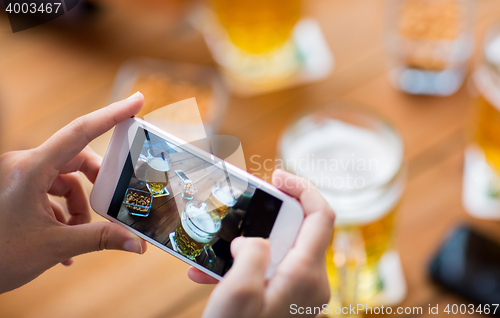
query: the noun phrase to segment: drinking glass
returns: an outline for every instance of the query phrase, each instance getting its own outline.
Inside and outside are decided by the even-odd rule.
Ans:
[[[331,291],[331,305],[335,307],[363,304],[373,304],[380,300],[384,306],[399,299],[385,299],[381,296],[389,285],[382,274],[382,269],[388,261],[400,267],[398,254],[394,251],[393,240],[394,219],[404,186],[405,169],[402,139],[397,131],[381,118],[356,106],[337,103],[324,106],[300,116],[283,133],[279,143],[278,152],[284,168],[293,173],[311,180],[316,186],[336,213],[335,232],[326,255],[326,263]],[[405,284],[401,272],[393,274]],[[405,290],[400,290],[398,297],[404,297]]]
[[[216,182],[212,188],[211,193],[206,202],[209,209],[215,211],[220,217],[222,219],[227,215],[231,208],[236,204],[237,200],[236,198],[242,195],[240,191],[231,187],[227,185],[221,186],[219,182]]]
[[[292,31],[301,14],[302,8],[302,0],[257,0],[253,1],[237,0],[210,0],[209,3],[215,17],[212,38],[217,42],[215,46],[215,59],[229,75],[241,81],[256,84],[261,84],[278,81],[292,74],[299,66],[300,58],[292,39]]]
[[[151,193],[155,197],[162,196],[170,194],[167,188],[168,182],[168,173],[170,169],[171,165],[171,157],[168,152],[162,149],[156,148],[150,148],[147,152],[146,184],[147,187]]]
[[[187,203],[178,222],[175,232],[175,244],[177,252],[194,261],[204,250],[210,249],[211,253],[207,252],[209,257],[214,254],[209,243],[213,240],[219,231],[221,226],[221,220],[218,214],[214,211],[209,211],[205,202],[197,200],[194,200]]]
[[[474,71],[472,78],[477,94],[475,100],[475,114],[471,131],[471,139],[466,150],[464,169],[463,188],[463,202],[466,210],[477,217],[486,218],[500,219],[500,23],[490,28],[484,40],[481,61]]]

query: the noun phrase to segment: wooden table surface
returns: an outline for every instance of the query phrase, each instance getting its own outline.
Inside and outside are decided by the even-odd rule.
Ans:
[[[343,99],[362,103],[388,117],[403,134],[409,166],[409,179],[396,223],[397,242],[408,287],[408,294],[401,306],[422,306],[461,303],[461,299],[431,284],[426,274],[427,263],[449,230],[459,223],[469,223],[490,235],[500,239],[500,226],[497,222],[474,219],[465,212],[461,204],[461,189],[464,148],[472,101],[466,85],[451,97],[422,97],[406,95],[392,88],[387,79],[382,41],[384,0],[309,0],[308,14],[318,19],[335,57],[335,69],[330,77],[320,82],[248,99],[232,97],[223,117],[219,133],[237,136],[242,142],[249,171],[269,181],[270,174],[254,163],[275,158],[277,141],[280,133],[297,112],[317,104]],[[0,18],[0,146],[2,152],[35,147],[74,118],[102,107],[107,103],[115,74],[120,64],[133,57],[147,56],[171,60],[207,64],[214,63],[201,37],[185,23],[173,24],[169,15],[160,10],[137,10],[110,0],[94,19],[82,25],[69,24],[65,21],[57,21],[12,35],[5,15]],[[117,251],[105,251],[76,257],[73,265],[69,267],[58,265],[27,285],[0,296],[0,317],[199,317],[213,287],[193,284],[185,275],[188,265],[151,246],[145,255],[134,255]],[[476,38],[481,39],[487,27],[500,17],[500,2],[496,0],[478,0]],[[91,147],[103,155],[110,137],[108,133],[93,142]],[[103,220],[94,214],[93,221]]]

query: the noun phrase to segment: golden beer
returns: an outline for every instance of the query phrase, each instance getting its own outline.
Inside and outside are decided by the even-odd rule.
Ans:
[[[149,190],[153,195],[154,196],[165,195],[166,188],[168,181],[163,183],[161,182],[151,182],[147,181],[146,183]]]
[[[159,149],[152,149],[154,148],[148,150],[147,164],[146,173],[146,186],[153,196],[159,196],[168,195],[169,191],[167,190],[168,180],[168,173],[170,169],[170,158],[169,154]]]
[[[193,260],[201,254],[204,249],[217,234],[220,229],[221,223],[220,217],[213,211],[208,211],[206,203],[199,201],[192,201],[187,203],[175,230],[175,240],[177,251],[188,258]]]
[[[251,54],[262,54],[267,53],[279,48],[290,38],[291,32],[301,13],[301,0],[256,0],[252,1],[240,0],[212,0],[214,10],[218,19],[226,31],[230,40],[235,46],[244,51]]]
[[[473,137],[474,141],[481,147],[488,163],[498,176],[500,176],[500,100],[494,100],[495,98],[491,93],[490,97],[487,91],[483,91],[482,95],[479,96],[477,100],[477,109],[475,127],[474,126]],[[500,93],[500,86],[498,87],[483,87],[483,89],[493,89]],[[482,74],[476,74],[476,76],[492,76],[486,72]]]
[[[330,286],[334,296],[341,302],[346,299],[354,300],[359,303],[363,303],[367,302],[381,290],[383,283],[378,273],[379,269],[379,262],[384,253],[393,248],[393,231],[394,217],[397,209],[395,206],[385,215],[376,221],[368,224],[356,226],[337,226],[330,245],[326,253],[326,263]],[[335,237],[347,234],[348,236],[355,235],[359,235],[361,248],[364,250],[361,255],[349,255],[349,251],[337,251],[337,256],[335,249]],[[340,295],[343,283],[354,285],[355,281],[357,286],[351,286],[350,295]],[[349,270],[352,275],[358,275],[356,279],[344,275],[349,275]],[[347,268],[346,272],[342,272],[342,268]]]
[[[206,201],[209,211],[215,211],[220,217],[222,219],[227,215],[230,210],[236,203],[236,197],[242,193],[236,189],[232,189],[228,186],[221,187],[219,183],[216,183],[213,187],[210,195]]]
[[[483,47],[483,58],[482,62],[476,69],[473,75],[473,79],[479,95],[476,101],[476,113],[472,137],[473,141],[479,148],[482,153],[483,159],[477,159],[487,163],[491,171],[481,177],[486,181],[486,187],[482,190],[486,196],[492,199],[500,197],[500,57],[500,25],[495,25],[486,35]],[[479,208],[479,203],[471,203],[469,209],[474,209],[474,204],[478,210],[485,210],[487,207]],[[476,172],[476,178],[481,178]],[[469,172],[473,169],[469,167]],[[466,164],[466,172],[468,167]]]

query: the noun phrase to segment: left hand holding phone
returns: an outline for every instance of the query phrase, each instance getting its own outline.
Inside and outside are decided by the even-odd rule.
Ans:
[[[77,172],[81,171],[91,182],[95,181],[102,159],[86,145],[94,139],[112,128],[120,122],[135,115],[142,107],[144,100],[143,94],[137,93],[130,97],[77,119],[57,132],[39,147],[32,149],[5,153],[0,158],[0,249],[2,255],[0,259],[0,293],[12,290],[27,283],[58,263],[71,265],[73,256],[103,249],[111,249],[124,250],[141,254],[146,250],[146,243],[141,239],[121,226],[108,222],[89,223],[91,218],[89,201]],[[67,214],[62,206],[50,198],[49,194],[66,198]]]

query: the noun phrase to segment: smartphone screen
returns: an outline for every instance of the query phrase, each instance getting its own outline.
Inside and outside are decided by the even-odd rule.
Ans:
[[[247,181],[235,176],[224,169],[224,163],[214,158],[212,162],[195,155],[186,145],[175,145],[142,128],[138,128],[137,132],[131,143],[129,154],[122,171],[108,211],[108,215],[131,227],[175,252],[181,257],[189,259],[221,276],[231,268],[233,261],[230,250],[230,242],[237,236],[255,236],[268,238],[283,202]]]

